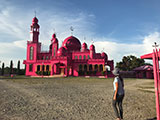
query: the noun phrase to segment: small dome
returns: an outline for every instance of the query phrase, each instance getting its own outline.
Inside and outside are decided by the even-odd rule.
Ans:
[[[38,20],[35,16],[32,20],[33,23],[38,23]]]
[[[58,38],[57,40],[55,32],[52,36],[51,42],[54,43],[58,43]]]
[[[71,36],[67,38],[66,38],[62,44],[63,48],[64,47],[69,51],[80,51],[81,47],[81,43],[80,42],[76,37],[72,36]]]
[[[65,56],[66,54],[66,49],[64,47],[60,47],[57,52],[57,55],[60,56]]]
[[[83,50],[84,49],[87,49],[87,44],[84,42],[82,45]]]
[[[56,38],[56,34],[54,33],[52,36],[52,38]]]
[[[105,59],[106,60],[108,60],[108,57],[106,53],[104,52],[102,52],[101,55],[101,57]]]
[[[90,50],[95,51],[95,46],[93,44],[90,46]]]

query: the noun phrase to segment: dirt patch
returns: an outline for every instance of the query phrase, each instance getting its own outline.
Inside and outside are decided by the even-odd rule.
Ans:
[[[112,107],[112,101],[113,87],[112,85],[113,79],[85,78],[54,78],[46,79],[48,78],[41,79],[35,78],[37,79],[15,79],[9,80],[11,79],[0,80],[0,120],[111,120],[115,119],[114,113]],[[151,84],[148,80],[132,79],[125,79],[125,97],[123,105],[124,107],[124,119],[129,120],[145,120],[150,118],[154,118],[156,116],[155,101],[155,94],[151,92],[147,92],[145,91],[139,90],[141,86],[139,85],[147,85],[150,87],[154,87],[152,82]]]

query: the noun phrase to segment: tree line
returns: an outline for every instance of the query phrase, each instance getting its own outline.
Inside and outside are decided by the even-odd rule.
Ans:
[[[124,56],[122,59],[122,61],[116,63],[116,67],[123,71],[131,71],[135,68],[145,65],[149,65],[153,66],[149,63],[145,63],[144,59],[141,59],[136,57],[132,55],[128,55],[130,56]]]
[[[1,70],[1,74],[2,76],[5,75],[17,74],[18,75],[24,75],[25,73],[25,69],[21,69],[20,66],[20,60],[18,60],[17,66],[15,69],[13,66],[13,62],[11,59],[10,63],[10,67],[6,66],[8,67],[5,67],[5,63],[3,61],[2,66],[0,70]]]

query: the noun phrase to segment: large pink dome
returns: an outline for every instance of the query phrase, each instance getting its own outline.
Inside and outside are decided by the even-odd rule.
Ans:
[[[80,42],[76,37],[72,36],[71,36],[67,38],[66,38],[62,44],[63,48],[64,47],[69,51],[80,51],[81,47],[81,43]]]

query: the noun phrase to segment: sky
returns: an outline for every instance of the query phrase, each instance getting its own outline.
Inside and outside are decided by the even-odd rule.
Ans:
[[[156,42],[160,44],[160,0],[33,0],[0,0],[0,62],[1,60],[0,67],[4,61],[5,66],[9,66],[11,60],[13,60],[14,66],[15,68],[19,59],[21,62],[21,66],[24,67],[23,62],[26,58],[26,51],[27,43],[30,39],[30,26],[32,22],[32,18],[35,17],[35,10],[37,19],[38,17],[40,28],[40,37],[39,41],[42,42],[42,50],[46,52],[49,48],[51,37],[55,31],[61,47],[61,45],[64,39],[71,35],[70,27],[72,26],[74,28],[73,35],[79,39],[81,43],[85,42],[88,44],[88,48],[93,42],[96,48],[96,52],[106,52],[110,60],[114,60],[115,66],[117,61],[118,62],[122,60],[123,56],[132,55],[139,57],[142,55],[149,53],[153,51],[152,45]]]

